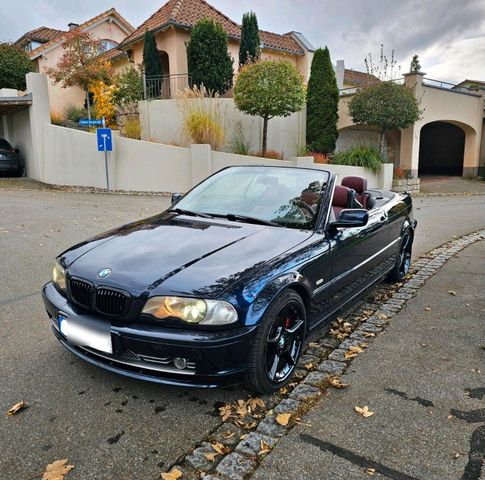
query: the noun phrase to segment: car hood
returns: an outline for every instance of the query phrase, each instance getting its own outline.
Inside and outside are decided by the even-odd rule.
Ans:
[[[118,228],[75,246],[61,254],[61,261],[67,266],[70,275],[86,279],[99,284],[125,289],[136,295],[144,293],[198,295],[213,298],[226,288],[268,261],[307,239],[313,232],[276,227],[163,213],[159,215]],[[110,275],[102,279],[97,278],[101,269],[111,269]]]

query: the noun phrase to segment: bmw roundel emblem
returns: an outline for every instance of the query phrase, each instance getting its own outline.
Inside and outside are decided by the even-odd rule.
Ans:
[[[100,270],[97,275],[99,279],[100,278],[105,278],[109,276],[111,274],[112,270],[110,268],[107,268]]]

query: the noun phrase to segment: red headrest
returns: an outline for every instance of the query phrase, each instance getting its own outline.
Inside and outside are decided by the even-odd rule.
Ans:
[[[341,184],[341,185],[352,189],[356,191],[356,193],[361,194],[365,191],[367,190],[367,179],[361,177],[353,176],[347,176],[342,179]]]
[[[332,206],[337,207],[343,207],[343,208],[347,207],[348,197],[349,193],[349,189],[347,187],[343,186],[336,185],[335,187],[334,194],[332,202]]]

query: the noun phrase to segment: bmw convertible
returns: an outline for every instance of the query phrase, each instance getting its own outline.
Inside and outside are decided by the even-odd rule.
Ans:
[[[159,214],[109,231],[69,248],[56,258],[52,281],[43,286],[43,299],[54,334],[62,345],[79,358],[112,372],[139,379],[174,385],[211,387],[242,379],[251,390],[260,393],[276,391],[287,383],[293,374],[307,335],[383,277],[395,282],[403,280],[410,267],[412,245],[416,226],[410,195],[369,189],[363,177],[344,177],[339,185],[335,175],[322,169],[272,166],[236,166],[226,168],[209,177],[184,195],[174,193],[171,207]]]

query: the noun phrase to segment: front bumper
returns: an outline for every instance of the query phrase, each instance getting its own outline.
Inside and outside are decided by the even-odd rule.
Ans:
[[[43,287],[42,295],[45,307],[51,320],[53,332],[62,345],[81,359],[107,370],[131,377],[159,383],[210,388],[233,382],[247,370],[248,352],[257,328],[256,326],[235,328],[223,331],[206,331],[180,330],[149,326],[139,323],[121,324],[100,316],[82,313],[63,296],[57,290],[51,282]],[[112,354],[102,352],[70,343],[60,332],[57,320],[60,313],[81,323],[85,321],[109,324],[113,348]],[[177,356],[187,359],[187,368],[180,370],[175,367],[173,361]]]

